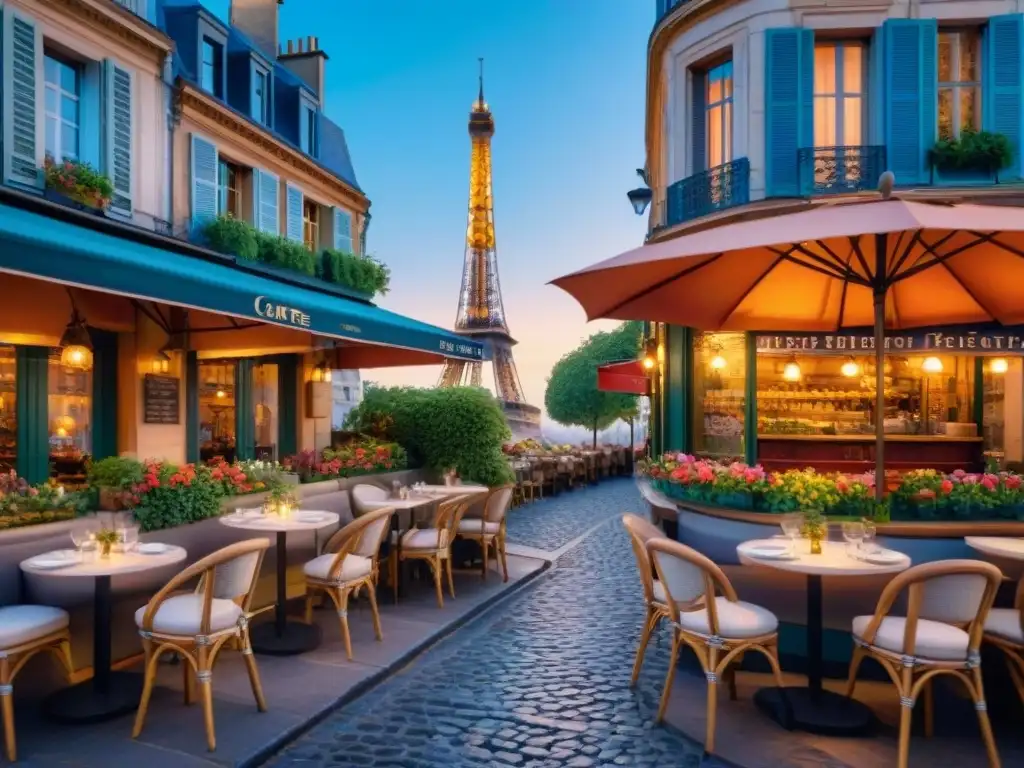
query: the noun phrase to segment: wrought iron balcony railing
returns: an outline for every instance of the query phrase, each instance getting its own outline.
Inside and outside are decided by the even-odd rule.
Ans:
[[[671,226],[721,210],[748,203],[750,166],[748,158],[741,158],[729,163],[713,167],[670,185],[666,192],[666,209],[665,226]]]
[[[882,146],[831,146],[825,147],[802,148],[798,150],[798,168],[801,195],[843,194],[876,189],[880,175],[886,170],[886,148]]]

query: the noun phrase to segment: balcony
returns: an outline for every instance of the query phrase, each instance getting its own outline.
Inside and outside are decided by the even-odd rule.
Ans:
[[[749,186],[750,166],[748,158],[741,158],[734,161],[711,168],[670,185],[666,191],[666,211],[664,225],[671,226],[722,210],[749,203]]]
[[[691,0],[655,0],[656,4],[656,14],[655,25],[657,25],[662,19],[665,16],[678,6],[690,1]]]
[[[882,146],[831,146],[825,147],[802,148],[798,150],[798,163],[799,185],[801,195],[846,194],[877,189],[879,177],[886,170],[886,148]]]

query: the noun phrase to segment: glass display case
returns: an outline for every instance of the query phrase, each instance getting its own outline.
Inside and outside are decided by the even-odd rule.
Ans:
[[[279,366],[274,363],[260,363],[253,367],[253,395],[255,438],[255,458],[270,461],[279,460],[277,443],[279,431]]]
[[[744,447],[746,356],[746,338],[744,333],[706,333],[695,335],[693,343],[694,403],[693,429],[694,453],[722,459],[744,457]]]

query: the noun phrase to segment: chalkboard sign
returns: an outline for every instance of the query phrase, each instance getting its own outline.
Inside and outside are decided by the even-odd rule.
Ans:
[[[180,424],[179,394],[180,390],[180,380],[175,377],[152,374],[146,374],[144,378],[144,422],[148,424]]]

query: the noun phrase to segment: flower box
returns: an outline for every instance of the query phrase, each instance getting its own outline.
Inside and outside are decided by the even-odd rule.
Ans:
[[[105,208],[96,206],[79,197],[71,195],[67,195],[55,188],[47,187],[44,192],[45,199],[63,206],[90,213],[100,216],[105,216]]]

